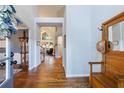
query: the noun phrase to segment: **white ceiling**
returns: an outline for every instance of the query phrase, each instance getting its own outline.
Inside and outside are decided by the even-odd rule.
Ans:
[[[51,17],[49,16],[54,17],[57,15],[57,14],[59,10],[63,9],[64,5],[40,5],[39,4],[38,9],[39,16],[47,17]]]
[[[64,5],[38,5],[39,10],[48,11],[58,12],[60,9],[64,7]]]

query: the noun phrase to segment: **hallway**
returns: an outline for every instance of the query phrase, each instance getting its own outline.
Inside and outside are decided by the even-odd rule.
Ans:
[[[45,58],[45,62],[41,63],[38,67],[28,72],[23,71],[21,72],[20,72],[14,76],[14,87],[17,88],[22,88],[20,87],[27,88],[62,88],[66,87],[70,88],[73,87],[77,88],[82,87],[88,87],[88,79],[87,77],[81,78],[82,77],[78,78],[70,78],[66,79],[64,69],[62,66],[61,59],[54,59],[54,57],[48,56]]]

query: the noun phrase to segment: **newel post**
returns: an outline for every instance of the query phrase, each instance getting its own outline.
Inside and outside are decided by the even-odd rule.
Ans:
[[[6,60],[6,80],[9,80],[8,83],[9,81],[8,85],[9,87],[13,87],[13,66],[11,64],[12,60],[13,62],[13,57],[11,57],[11,48],[12,50],[11,44],[12,46],[11,41],[11,35],[8,37],[6,37],[6,58],[12,58],[10,60]]]

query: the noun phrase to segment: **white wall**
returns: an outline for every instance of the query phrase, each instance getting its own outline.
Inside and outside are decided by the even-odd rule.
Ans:
[[[66,55],[67,53],[66,60],[66,76],[74,77],[75,76],[84,76],[89,74],[89,67],[88,62],[91,61],[101,61],[102,58],[100,53],[96,51],[96,44],[100,39],[101,41],[101,32],[98,30],[98,26],[99,28],[103,22],[116,15],[124,10],[124,6],[66,6],[66,19],[65,17],[66,23],[66,29],[67,41]],[[96,71],[100,71],[100,66],[95,66],[94,69]]]
[[[36,38],[34,34],[35,34],[36,30],[37,27],[36,27],[34,19],[37,15],[37,6],[29,5],[18,5],[14,6],[17,12],[17,16],[28,26],[29,30],[29,69],[32,69],[34,67],[35,63],[35,61],[36,57],[34,56],[36,56],[35,53],[36,49],[35,51],[36,47],[35,49],[36,45],[35,47],[36,43],[36,39],[34,38]]]
[[[60,45],[63,45],[62,43],[64,42],[61,42],[61,40],[58,40],[59,37],[62,36],[63,33],[63,29],[62,29],[63,27],[62,26],[57,26],[57,34],[56,34],[56,39],[57,40],[56,43],[57,45],[55,50],[57,51],[55,52],[55,57],[58,58],[62,57],[62,54],[61,54],[62,52],[60,54],[60,50],[59,49],[60,49]],[[63,46],[61,47],[63,52]],[[63,65],[64,65],[64,62],[63,62]],[[59,44],[59,42],[61,43]],[[62,39],[63,39],[63,36]],[[63,41],[63,40],[62,41]],[[62,61],[63,61],[63,60]]]
[[[90,12],[90,7],[88,6],[66,6],[66,37],[67,35],[66,40],[67,40],[66,43],[67,47],[66,45],[66,75],[67,77],[76,76],[80,76],[89,74],[89,70],[88,67],[89,69],[88,62],[90,61],[91,45],[90,46],[91,42],[91,30],[90,15],[91,17]]]
[[[65,7],[64,5],[61,9],[59,9],[58,13],[57,11],[57,16],[60,17],[64,17]]]
[[[35,58],[33,67],[37,67],[41,62],[42,59],[39,58],[41,58],[40,55],[40,45],[38,44],[40,41],[40,28],[35,19],[35,23],[34,26],[35,24],[34,29],[36,29],[36,30],[33,36],[34,36],[35,40],[34,38],[34,44],[33,42],[34,46],[34,50],[35,48],[34,55],[34,60]]]
[[[20,53],[21,51],[21,42],[19,41],[19,37],[22,37],[23,35],[23,30],[18,30],[17,33],[12,35],[12,40],[11,38],[12,42],[12,51],[15,53]],[[26,31],[26,35],[28,38],[28,31]],[[28,51],[28,50],[27,49],[27,51]]]

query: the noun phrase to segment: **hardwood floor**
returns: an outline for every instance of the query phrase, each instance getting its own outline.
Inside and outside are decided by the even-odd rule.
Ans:
[[[88,84],[88,77],[72,78],[66,78],[65,75],[64,69],[61,62],[61,59],[55,60],[54,57],[51,57],[49,56],[45,58],[45,62],[41,63],[38,67],[30,71],[24,71],[20,72],[14,76],[14,87],[17,88],[62,88],[66,87],[70,88],[72,87],[76,88],[83,87],[89,87]]]

